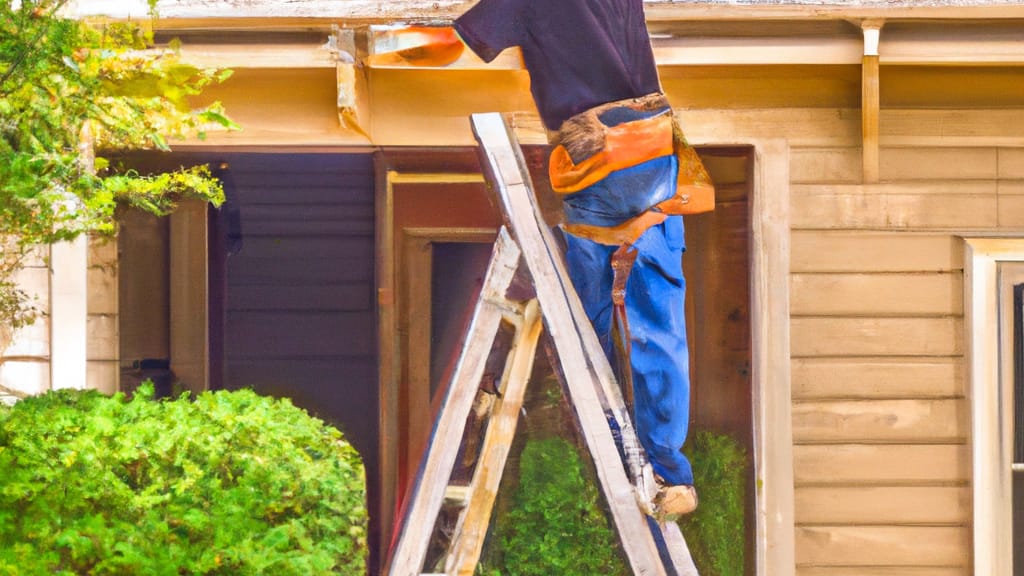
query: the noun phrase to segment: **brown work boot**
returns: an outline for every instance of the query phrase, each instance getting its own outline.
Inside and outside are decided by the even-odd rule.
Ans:
[[[673,521],[682,516],[693,512],[698,507],[698,497],[696,489],[691,485],[677,485],[673,486],[661,486],[654,500],[657,518],[661,521]]]

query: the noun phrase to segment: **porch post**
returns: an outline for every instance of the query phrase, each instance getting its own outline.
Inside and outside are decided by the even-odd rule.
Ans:
[[[50,367],[51,385],[53,389],[67,388],[86,389],[87,333],[87,280],[88,236],[81,235],[74,240],[56,243],[51,246],[50,267]]]

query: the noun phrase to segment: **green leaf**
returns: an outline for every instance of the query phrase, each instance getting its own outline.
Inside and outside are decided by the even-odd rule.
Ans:
[[[160,150],[165,151],[169,151],[170,147],[167,143],[165,138],[161,134],[157,133],[150,133],[149,136],[153,142],[154,145]]]
[[[210,110],[206,110],[200,113],[201,118],[206,121],[214,122],[226,128],[234,130],[239,130],[242,128],[226,116],[216,111]]]
[[[172,208],[176,197],[189,196],[218,202],[223,194],[212,188],[210,175],[163,181],[164,189],[154,179],[133,190],[121,185],[122,194],[101,194],[112,166],[105,160],[97,159],[95,169],[100,176],[82,175],[77,156],[81,126],[93,125],[97,149],[168,148],[168,139],[188,136],[212,122],[233,129],[238,128],[217,108],[207,117],[186,107],[188,98],[201,92],[211,82],[226,79],[227,71],[203,70],[182,62],[174,51],[141,50],[152,44],[151,22],[78,21],[61,17],[50,1],[26,0],[18,4],[0,1],[0,170],[0,235],[16,238],[19,245],[43,244],[89,232],[111,232],[114,228],[116,201],[127,201],[163,214]],[[24,326],[34,315],[24,298],[8,287],[20,267],[18,259],[0,264],[0,325]],[[81,202],[74,210],[66,209],[64,194],[54,194],[54,190],[67,191]]]

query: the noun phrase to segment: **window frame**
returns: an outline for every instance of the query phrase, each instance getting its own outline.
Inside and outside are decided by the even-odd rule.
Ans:
[[[1005,339],[1008,325],[1012,327],[1012,314],[1001,314],[1000,303],[1005,302],[1008,282],[1004,276],[1011,265],[1018,270],[1024,269],[1024,238],[971,238],[965,240],[965,329],[967,333],[967,392],[971,402],[974,573],[996,576],[1012,576],[1012,503],[1013,393],[1012,354],[1004,353],[1008,348]]]

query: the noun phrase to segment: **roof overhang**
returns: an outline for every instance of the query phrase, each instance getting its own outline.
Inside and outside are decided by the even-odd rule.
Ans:
[[[762,0],[645,0],[647,17],[651,22],[697,20],[725,21],[732,20],[822,20],[878,18],[895,19],[991,19],[1024,18],[1024,5],[1015,0],[862,0],[854,2],[839,0],[776,0],[769,3]],[[379,23],[400,20],[452,20],[474,4],[475,0],[434,0],[430,2],[419,0],[263,0],[259,1],[221,0],[160,0],[157,5],[163,27],[190,27],[204,22],[225,28],[252,26],[255,21],[275,20],[280,25],[301,27],[324,26],[339,22]],[[147,0],[75,0],[74,13],[80,16],[108,16],[116,18],[141,18],[149,15]]]

